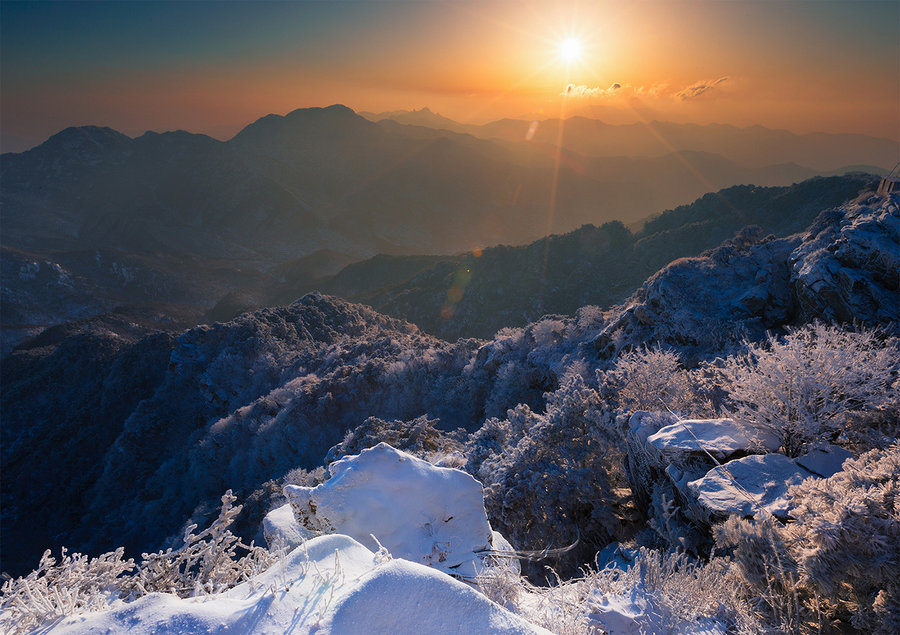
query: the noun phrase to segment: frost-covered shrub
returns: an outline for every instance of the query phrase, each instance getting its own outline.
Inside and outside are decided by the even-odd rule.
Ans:
[[[518,592],[507,592],[507,606],[532,622],[558,633],[591,634],[610,632],[660,633],[717,632],[721,627],[732,633],[753,634],[764,632],[764,627],[752,607],[744,598],[740,580],[732,574],[727,559],[714,558],[707,562],[693,560],[684,555],[641,548],[628,568],[604,567],[591,567],[583,571],[583,576],[569,581],[556,580],[555,584],[545,587],[536,587],[520,580]]]
[[[842,471],[827,479],[808,479],[791,489],[795,522],[786,528],[805,586],[821,597],[823,606],[839,618],[849,618],[855,628],[891,633],[900,632],[900,484],[900,442],[885,450],[873,450],[854,460],[845,461]]]
[[[583,332],[594,331],[598,331],[602,328],[606,321],[603,309],[594,305],[585,305],[577,310],[575,314],[576,322],[576,329]]]
[[[286,473],[282,478],[280,482],[280,487],[290,484],[306,487],[313,487],[325,481],[328,475],[326,468],[321,465],[311,470],[307,470],[303,468],[295,468]]]
[[[855,455],[864,453],[873,449],[885,449],[893,445],[900,436],[900,398],[894,403],[887,404],[882,408],[874,411],[856,412],[850,413],[848,420],[848,426],[841,438],[842,445],[851,449]]]
[[[330,463],[347,455],[356,454],[381,442],[385,442],[395,448],[434,463],[454,453],[461,453],[464,448],[465,430],[459,429],[451,433],[437,428],[441,421],[423,416],[407,421],[385,421],[376,417],[368,417],[363,424],[347,432],[342,442],[332,447],[325,457],[326,462]]]
[[[530,332],[535,342],[536,346],[545,348],[552,347],[558,344],[565,338],[566,332],[566,325],[564,321],[557,319],[549,319],[545,318],[531,325]]]
[[[689,374],[681,365],[678,355],[674,351],[644,346],[622,354],[617,359],[614,366],[609,371],[597,371],[597,378],[604,396],[615,400],[620,407],[630,412],[641,410],[691,412],[694,400]]]
[[[236,497],[228,490],[222,497],[222,507],[218,518],[206,529],[197,534],[192,533],[198,528],[195,524],[189,524],[185,529],[182,547],[174,550],[170,548],[165,551],[143,555],[143,560],[136,574],[128,583],[142,595],[154,591],[168,592],[183,597],[217,593],[246,580],[271,564],[272,556],[266,549],[251,544],[246,546],[228,528],[240,513],[242,506],[233,506]],[[238,558],[238,550],[246,553]]]
[[[733,570],[745,587],[745,594],[770,624],[785,632],[796,632],[809,617],[807,607],[801,602],[798,569],[780,523],[772,517],[748,520],[733,516],[714,529],[717,546],[731,553],[733,557]]]
[[[559,390],[548,394],[545,414],[536,413],[526,406],[511,410],[506,421],[490,421],[474,437],[468,469],[485,485],[485,503],[492,525],[505,535],[516,548],[534,550],[560,547],[573,542],[580,536],[579,546],[555,566],[566,575],[572,575],[579,564],[589,560],[596,551],[623,534],[630,503],[630,495],[622,468],[624,452],[612,427],[611,415],[600,409],[598,392],[586,386],[580,376],[574,374]]]
[[[760,606],[779,627],[796,629],[809,622],[835,620],[866,632],[896,633],[900,627],[900,585],[897,574],[900,569],[900,508],[896,502],[900,488],[900,443],[886,450],[874,450],[855,460],[845,461],[842,471],[827,479],[810,478],[791,488],[793,522],[785,525],[771,518],[748,520],[733,518],[716,528],[717,544],[733,552],[736,571]]]
[[[110,600],[116,598],[124,580],[122,576],[135,569],[133,559],[123,560],[124,548],[94,558],[76,553],[69,555],[63,547],[59,563],[51,555],[50,549],[44,553],[37,568],[26,576],[8,580],[3,584],[0,602],[0,631],[12,633],[26,633],[49,621],[68,615],[106,609]]]
[[[782,451],[789,456],[798,456],[809,444],[819,440],[834,440],[848,423],[848,415],[853,412],[875,410],[898,401],[896,378],[900,353],[895,340],[882,341],[876,332],[865,330],[854,332],[817,323],[789,332],[783,339],[770,336],[764,344],[746,343],[747,353],[728,357],[720,371],[726,392],[733,404],[735,418],[774,430],[782,440]]]
[[[23,577],[5,581],[0,599],[0,631],[23,633],[57,618],[78,613],[106,610],[110,602],[118,598],[132,600],[152,592],[172,593],[182,597],[218,593],[246,580],[268,567],[275,558],[267,550],[252,544],[246,546],[228,528],[241,511],[241,506],[232,506],[235,499],[230,490],[222,496],[222,506],[219,517],[206,529],[195,535],[196,525],[190,524],[185,530],[182,547],[144,555],[142,562],[136,566],[133,559],[123,560],[124,548],[93,558],[76,553],[69,556],[63,548],[61,560],[57,563],[47,550],[41,559],[38,568]],[[238,558],[239,550],[245,553]]]

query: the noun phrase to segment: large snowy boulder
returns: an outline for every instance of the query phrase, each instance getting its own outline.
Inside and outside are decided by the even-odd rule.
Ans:
[[[822,213],[803,238],[803,242],[791,254],[791,279],[804,319],[824,318],[828,320],[851,321],[885,325],[895,330],[900,322],[900,302],[898,296],[900,285],[900,194],[885,196],[867,195],[839,208]]]
[[[716,466],[703,477],[689,483],[688,488],[702,505],[715,514],[722,515],[734,514],[742,516],[752,516],[761,509],[777,517],[783,518],[787,516],[790,506],[788,489],[812,475],[783,454],[774,454],[752,455],[730,461],[722,466]]]
[[[482,485],[469,474],[455,469],[437,467],[383,443],[332,463],[329,467],[331,478],[314,488],[291,485],[285,486],[284,491],[300,523],[309,529],[347,534],[375,551],[383,545],[392,555],[466,577],[476,575],[480,559],[478,553],[492,548],[492,531],[484,509]]]
[[[286,634],[347,635],[376,633],[417,634],[451,632],[478,635],[483,633],[526,634],[544,634],[548,632],[507,611],[467,585],[433,569],[415,563],[390,559],[375,553],[347,536],[327,535],[309,540],[264,572],[226,592],[210,596],[182,599],[172,594],[152,593],[130,603],[115,602],[110,610],[67,617],[49,627],[46,632],[65,634],[110,633],[130,633],[135,635],[178,634],[223,634],[246,633],[280,635]]]
[[[664,427],[648,437],[647,442],[653,446],[667,458],[690,454],[711,455],[718,460],[722,460],[741,452],[746,453],[757,451],[771,452],[778,449],[780,442],[776,435],[770,431],[746,425],[729,418],[721,419],[697,419],[681,420]]]

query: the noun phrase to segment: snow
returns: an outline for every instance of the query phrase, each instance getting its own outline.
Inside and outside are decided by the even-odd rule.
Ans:
[[[628,423],[628,436],[635,442],[645,445],[649,437],[664,427],[673,425],[677,421],[677,417],[669,413],[657,412],[651,412],[640,410],[632,414]]]
[[[788,492],[790,486],[799,484],[810,474],[785,455],[774,454],[753,455],[730,461],[723,466],[716,466],[702,478],[689,483],[688,487],[702,505],[714,512],[752,516],[761,508],[780,518],[786,517],[790,507]]]
[[[503,633],[547,633],[497,605],[475,590],[430,567],[403,560],[394,560],[369,573],[360,584],[359,590],[335,609],[324,626],[334,633],[384,633],[417,635],[421,633]]]
[[[442,633],[451,625],[456,633],[496,633],[523,634],[548,632],[512,614],[466,585],[432,568],[402,560],[386,560],[349,537],[340,534],[316,537],[294,550],[266,571],[222,594],[186,599],[167,594],[154,593],[127,604],[118,600],[110,611],[67,617],[41,632],[57,634],[128,633],[136,635],[202,633],[236,634],[241,633],[275,634]]]
[[[375,551],[382,545],[395,556],[465,577],[476,576],[480,558],[474,554],[492,547],[492,532],[484,509],[482,485],[470,475],[459,470],[435,466],[381,442],[374,447],[332,463],[329,468],[332,477],[314,488],[286,485],[284,491],[300,522],[313,529],[347,534]]]
[[[852,454],[847,449],[832,445],[826,447],[813,449],[805,455],[794,459],[797,464],[816,475],[825,478],[831,477],[838,472],[842,471],[842,464],[848,459],[852,458]]]
[[[280,548],[293,549],[315,535],[313,532],[303,527],[296,521],[290,504],[286,504],[271,511],[263,518],[262,528],[266,543],[270,550]]]
[[[724,635],[727,631],[724,625],[712,618],[705,618],[696,623],[687,625],[681,624],[673,630],[669,626],[677,620],[672,620],[668,613],[651,594],[639,586],[634,588],[627,594],[605,594],[592,598],[589,603],[590,611],[587,617],[602,628],[604,632],[610,635],[643,635],[649,633],[670,633],[674,635]]]
[[[741,424],[732,419],[699,419],[683,420],[664,427],[648,437],[647,441],[665,455],[680,455],[684,453],[709,453],[719,459],[726,458],[738,452],[747,452],[759,449],[773,451],[778,449],[780,441],[773,432]]]

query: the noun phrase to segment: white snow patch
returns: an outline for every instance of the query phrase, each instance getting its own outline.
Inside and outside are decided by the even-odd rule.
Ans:
[[[589,601],[589,611],[587,615],[591,622],[599,626],[610,635],[644,635],[650,633],[670,633],[674,635],[723,635],[727,632],[724,626],[713,618],[703,618],[694,623],[686,624],[672,618],[668,611],[659,604],[652,594],[646,592],[640,587],[635,587],[627,594],[596,594]],[[678,623],[678,627],[671,628],[672,623]]]
[[[831,477],[838,472],[842,471],[842,464],[848,459],[852,458],[852,454],[847,450],[838,446],[830,445],[823,448],[817,448],[812,450],[805,455],[795,459],[796,463],[816,475],[825,478]]]
[[[492,532],[484,509],[482,485],[469,474],[456,469],[437,467],[394,448],[384,442],[353,456],[349,456],[330,464],[330,480],[313,488],[289,485],[283,489],[301,524],[315,530],[339,532],[350,536],[374,550],[379,549],[372,534],[392,555],[465,577],[474,577],[479,567],[477,552],[491,548]]]

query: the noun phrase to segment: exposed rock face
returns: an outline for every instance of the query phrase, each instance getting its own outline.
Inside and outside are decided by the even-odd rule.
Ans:
[[[896,330],[900,313],[900,193],[885,197],[867,195],[846,206],[823,213],[803,237],[803,241],[791,255],[791,283],[796,294],[802,319],[809,320],[817,318],[847,322],[855,320],[886,325]]]

